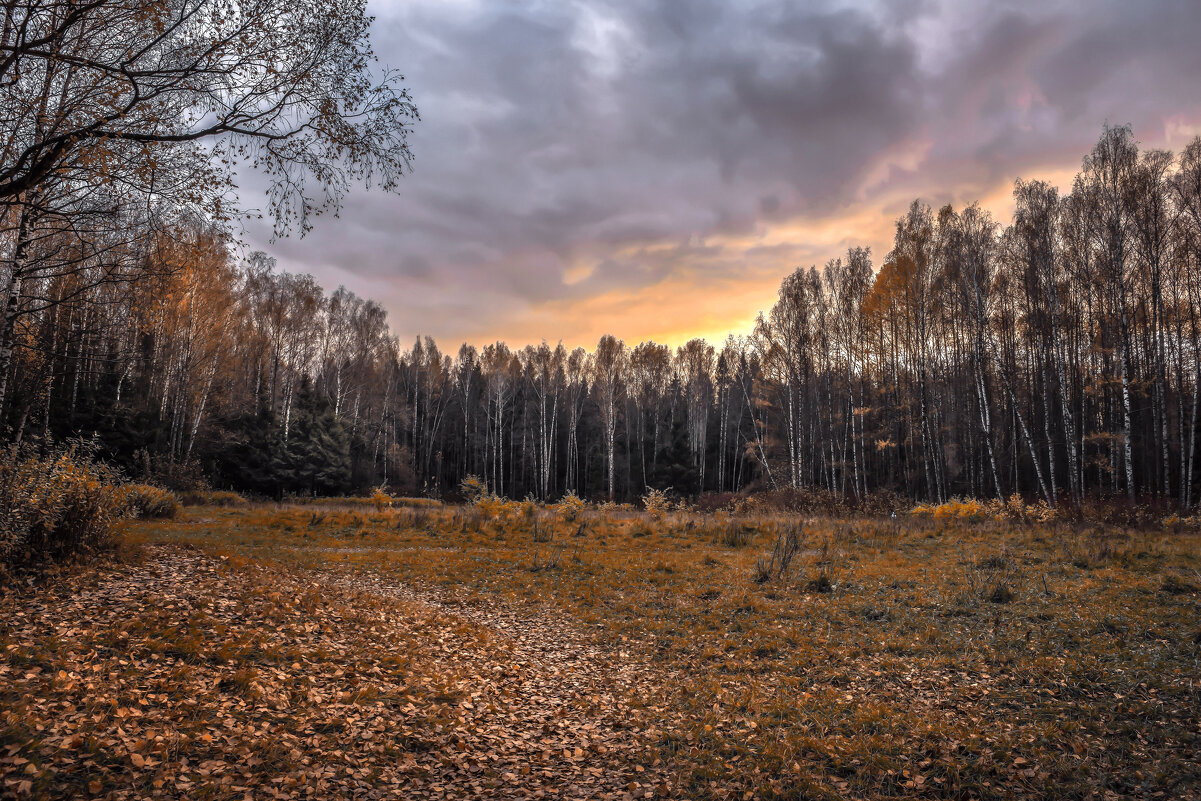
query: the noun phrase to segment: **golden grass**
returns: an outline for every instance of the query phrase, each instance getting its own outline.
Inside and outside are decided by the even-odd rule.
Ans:
[[[522,607],[558,610],[610,649],[614,660],[637,655],[658,667],[660,697],[644,699],[665,706],[656,747],[675,766],[685,793],[691,797],[826,798],[1186,797],[1201,792],[1201,688],[1200,546],[1197,534],[1004,521],[957,513],[890,521],[746,517],[547,508],[538,506],[397,508],[333,503],[189,509],[177,521],[126,523],[128,541],[190,543],[220,554],[285,562],[311,568],[370,572],[463,599],[497,599]],[[787,570],[764,575],[755,568],[790,531],[798,543]]]

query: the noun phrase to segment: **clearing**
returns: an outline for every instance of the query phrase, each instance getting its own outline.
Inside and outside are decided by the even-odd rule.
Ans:
[[[0,600],[0,794],[25,797],[370,798],[612,798],[665,796],[727,798],[1187,798],[1199,793],[1201,734],[1201,551],[1196,533],[985,521],[835,520],[590,510],[565,514],[546,508],[401,507],[329,503],[188,508],[177,520],[126,523],[120,557],[63,573]],[[791,541],[796,551],[786,566],[765,557]]]

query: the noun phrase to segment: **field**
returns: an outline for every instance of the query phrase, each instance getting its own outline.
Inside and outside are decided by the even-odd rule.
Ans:
[[[14,591],[0,605],[0,793],[36,797],[383,797],[996,798],[1189,798],[1201,793],[1201,541],[1196,533],[986,520],[833,519],[539,507],[504,503],[463,507],[328,502],[314,505],[189,506],[177,520],[126,522],[118,556]]]

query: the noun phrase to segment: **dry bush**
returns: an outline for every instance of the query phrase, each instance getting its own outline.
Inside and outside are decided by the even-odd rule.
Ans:
[[[496,521],[503,523],[519,518],[525,514],[525,502],[511,500],[497,495],[485,494],[475,500],[473,505],[480,513],[485,520]]]
[[[671,503],[665,491],[652,488],[642,498],[643,507],[653,520],[657,521],[662,520],[671,507]]]
[[[848,498],[840,494],[817,488],[786,488],[757,493],[737,499],[733,504],[734,511],[750,514],[765,514],[773,512],[784,512],[792,514],[818,514],[834,516],[844,514],[849,510],[850,502]]]
[[[700,513],[712,513],[722,511],[732,511],[743,497],[731,492],[725,492],[719,493],[709,492],[698,496],[692,506],[693,510]]]
[[[1145,529],[1155,527],[1164,527],[1191,530],[1201,527],[1201,517],[1183,517],[1172,511],[1162,499],[1142,498],[1131,501],[1126,498],[1089,498],[1076,508],[1065,503],[1053,508],[1043,499],[1028,504],[1019,494],[1014,494],[1005,499],[989,499],[985,500],[956,498],[942,504],[919,504],[910,509],[911,515],[937,520],[958,520],[969,522],[990,520],[1019,522],[1030,525],[1064,521],[1085,522],[1117,528]]]
[[[472,475],[468,475],[460,482],[460,492],[467,503],[474,503],[478,501],[487,494],[487,487],[484,481],[478,476]]]
[[[1143,498],[1132,501],[1124,496],[1111,498],[1086,498],[1076,512],[1076,516],[1081,520],[1121,528],[1148,528],[1158,523],[1172,513],[1153,498]]]
[[[201,492],[207,489],[209,485],[202,466],[194,460],[181,463],[173,460],[165,455],[150,456],[144,449],[141,453],[143,465],[143,478],[155,486],[163,487],[175,492]]]
[[[887,517],[901,512],[908,508],[910,502],[900,494],[890,490],[879,490],[866,494],[855,506],[855,511],[865,516],[876,517]]]
[[[124,515],[136,519],[173,519],[179,513],[180,503],[172,492],[148,484],[125,484],[116,489],[115,494],[120,510]]]
[[[532,494],[527,496],[524,500],[520,502],[518,510],[518,517],[524,523],[531,526],[535,524],[539,517],[539,504]]]
[[[569,523],[574,522],[584,513],[587,508],[586,502],[579,498],[574,490],[569,490],[553,508],[562,520]]]
[[[379,513],[384,510],[391,507],[394,499],[381,487],[377,487],[373,492],[369,499]]]
[[[1057,511],[1041,500],[1033,504],[1026,504],[1020,495],[1015,493],[1005,500],[994,499],[990,500],[955,498],[941,504],[918,504],[911,509],[910,514],[941,521],[954,520],[969,522],[977,522],[987,520],[1008,520],[1026,523],[1050,523],[1056,519]]]
[[[111,524],[123,509],[117,491],[117,477],[112,471],[73,448],[47,456],[27,455],[9,451],[6,461],[0,462],[0,569],[62,560],[98,550],[111,544]]]
[[[775,544],[771,555],[763,554],[756,562],[753,572],[753,580],[757,583],[762,584],[771,581],[785,580],[791,576],[793,559],[800,553],[803,534],[803,529],[799,524],[785,524],[778,532]]]

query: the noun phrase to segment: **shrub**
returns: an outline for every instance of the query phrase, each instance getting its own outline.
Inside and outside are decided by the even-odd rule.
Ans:
[[[586,509],[588,505],[583,500],[578,497],[574,490],[570,490],[563,497],[554,507],[557,514],[566,522],[575,522]]]
[[[773,580],[786,579],[790,574],[793,561],[800,552],[803,532],[802,527],[791,523],[778,532],[776,542],[770,557],[766,553],[758,558],[753,573],[753,581],[762,584]]]
[[[106,467],[93,461],[85,454],[73,448],[47,456],[23,455],[10,450],[6,460],[0,463],[0,567],[15,567],[62,560],[97,550],[110,544],[112,523],[121,511],[121,503],[116,491],[117,477]]]
[[[537,500],[531,495],[527,495],[525,499],[518,503],[517,514],[519,518],[528,524],[535,523],[538,516],[539,509]]]
[[[1108,498],[1087,498],[1076,512],[1076,516],[1080,519],[1115,527],[1132,528],[1148,528],[1163,520],[1168,511],[1162,504],[1153,498],[1142,497],[1132,501],[1124,497],[1112,497]],[[1194,527],[1197,518],[1192,518]],[[1186,518],[1182,522],[1190,520]]]
[[[393,502],[393,498],[381,487],[375,489],[369,499],[376,508],[377,512],[382,512],[385,508],[390,508]]]
[[[114,490],[121,514],[135,519],[148,518],[174,518],[178,513],[180,505],[175,495],[168,491],[148,484],[125,484]]]
[[[208,483],[201,465],[194,460],[179,463],[164,455],[151,456],[144,450],[139,451],[143,465],[142,478],[154,485],[178,492],[192,491],[201,492],[208,488]]]
[[[471,507],[459,507],[453,512],[450,523],[451,527],[465,533],[479,529],[484,521],[481,513],[477,508]]]
[[[759,514],[780,512],[798,515],[841,517],[853,512],[868,516],[884,517],[907,510],[913,502],[890,490],[875,490],[857,499],[853,496],[816,487],[779,489],[727,496],[702,497],[697,504],[698,509],[706,510],[726,508],[738,513]]]
[[[1056,510],[1047,505],[1045,501],[1039,501],[1034,504],[1026,504],[1020,495],[1015,493],[1005,500],[952,499],[943,504],[919,504],[911,509],[911,515],[939,520],[958,520],[974,522],[990,519],[999,520],[1013,520],[1023,522],[1050,522],[1056,519]]]
[[[868,493],[858,501],[857,511],[866,516],[885,517],[902,511],[908,507],[908,500],[898,493],[888,490],[879,490]]]
[[[665,491],[652,488],[642,498],[643,506],[652,519],[657,521],[662,519],[669,510],[671,503]]]
[[[473,475],[468,475],[460,482],[460,491],[467,503],[475,503],[483,498],[487,493],[487,488],[485,483],[480,477]]]
[[[484,494],[474,501],[474,506],[486,520],[506,521],[516,518],[524,512],[524,502],[510,500],[496,495]]]

